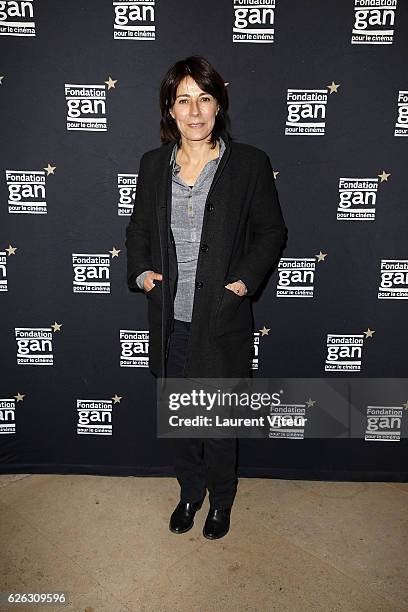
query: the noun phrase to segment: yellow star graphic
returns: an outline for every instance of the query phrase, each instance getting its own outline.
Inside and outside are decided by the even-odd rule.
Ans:
[[[61,331],[61,328],[62,324],[58,324],[57,322],[53,322],[55,323],[50,326],[52,327],[54,332],[59,331]]]
[[[118,255],[121,251],[116,249],[114,246],[113,249],[110,251],[108,251],[112,254],[112,258],[114,257],[118,257]]]
[[[52,166],[48,163],[47,167],[43,168],[43,169],[47,171],[47,176],[51,174],[54,174],[54,170],[56,169],[56,166]]]
[[[324,261],[326,256],[327,256],[327,253],[322,253],[321,249],[318,255],[314,255],[317,257],[317,261],[320,262],[320,261]]]
[[[24,395],[19,393],[19,391],[16,396],[13,396],[16,398],[17,402],[22,401],[25,396],[25,393]]]
[[[0,76],[0,85],[4,84],[2,82],[2,81],[5,77],[5,75],[1,75],[3,76]]]
[[[123,398],[122,396],[118,396],[116,393],[115,396],[110,399],[112,399],[114,404],[119,403],[120,403],[121,399]]]
[[[262,336],[268,335],[269,332],[271,328],[266,328],[264,324],[264,327],[261,329],[258,330],[260,331]]]
[[[16,253],[14,252],[18,249],[16,247],[12,247],[10,244],[9,247],[4,250],[8,252],[8,256],[13,255]]]
[[[273,171],[274,177],[274,179],[276,179],[278,174],[279,174],[279,171]]]
[[[405,410],[408,410],[408,401],[406,402],[404,402],[406,403],[401,405],[403,406]]]
[[[366,337],[366,338],[371,337],[373,337],[373,335],[375,332],[375,330],[370,330],[372,329],[368,328],[367,329],[364,333]]]
[[[333,80],[331,84],[331,85],[326,86],[329,88],[330,92],[331,95],[333,92],[338,93],[338,91],[337,90],[340,85],[341,84],[335,84]]]
[[[115,84],[117,83],[117,80],[112,80],[112,79],[109,75],[109,80],[104,82],[108,85],[108,90],[112,88],[115,88]]]
[[[390,173],[386,173],[384,169],[381,174],[378,174],[378,176],[381,180],[381,182],[386,181],[387,181],[389,176],[390,176]]]
[[[309,408],[315,404],[316,402],[316,400],[312,400],[310,397],[309,399],[306,403],[306,404]]]

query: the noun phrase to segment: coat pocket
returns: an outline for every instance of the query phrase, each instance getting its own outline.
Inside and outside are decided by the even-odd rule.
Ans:
[[[240,296],[224,286],[224,291],[217,311],[215,323],[215,334],[219,336],[230,333],[250,329],[252,325],[252,319],[250,301],[247,296]]]
[[[146,293],[145,294],[148,299],[153,299],[156,303],[158,300],[162,301],[162,281],[158,280],[154,280],[155,286]]]

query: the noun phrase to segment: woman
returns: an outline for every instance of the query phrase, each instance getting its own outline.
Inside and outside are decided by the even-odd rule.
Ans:
[[[134,209],[126,232],[128,286],[145,292],[148,305],[149,340],[149,368],[156,377],[232,378],[250,377],[253,340],[253,320],[251,299],[279,257],[285,238],[286,229],[278,201],[271,164],[266,153],[253,146],[233,141],[228,131],[228,95],[224,81],[207,60],[199,56],[192,56],[170,67],[160,86],[161,132],[162,146],[144,153],[140,161]],[[176,476],[181,488],[179,502],[170,518],[170,531],[181,534],[189,530],[208,490],[210,507],[202,534],[211,540],[223,537],[229,530],[231,509],[236,491],[236,439],[195,439],[174,438]]]

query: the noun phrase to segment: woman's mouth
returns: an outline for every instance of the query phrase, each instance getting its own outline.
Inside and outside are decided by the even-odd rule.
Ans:
[[[193,124],[189,124],[190,127],[194,128],[198,128],[203,126],[205,124],[201,123],[197,123]]]

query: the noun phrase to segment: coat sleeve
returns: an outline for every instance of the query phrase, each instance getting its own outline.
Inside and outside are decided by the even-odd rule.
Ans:
[[[254,192],[250,206],[248,223],[250,224],[251,238],[248,249],[230,272],[228,276],[228,282],[233,282],[240,279],[244,282],[247,288],[247,296],[253,295],[259,287],[268,272],[275,264],[279,258],[280,252],[286,237],[286,227],[278,200],[272,167],[268,155],[265,153],[261,160]]]
[[[151,213],[147,192],[146,179],[146,154],[144,154],[140,160],[134,207],[128,226],[126,228],[126,238],[125,243],[127,251],[127,281],[129,289],[141,289],[136,280],[141,273],[148,270],[152,270],[150,235],[150,224],[149,217]]]

